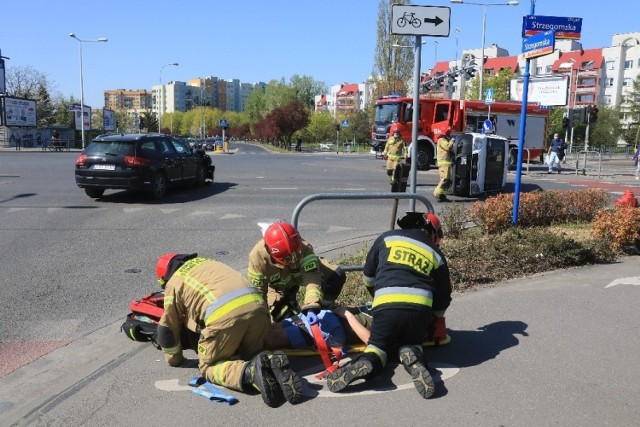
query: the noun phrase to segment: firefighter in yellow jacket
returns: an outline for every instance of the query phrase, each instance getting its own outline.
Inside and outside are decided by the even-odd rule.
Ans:
[[[393,135],[386,143],[382,154],[385,161],[386,159],[386,171],[391,184],[394,184],[394,171],[401,161],[406,161],[408,149],[405,142],[401,137],[399,130],[395,129]]]
[[[278,407],[286,401],[297,404],[302,396],[302,384],[298,375],[290,368],[286,355],[281,352],[267,353],[271,324],[267,308],[261,294],[238,272],[226,265],[215,260],[184,254],[167,253],[159,258],[156,267],[156,273],[161,286],[165,288],[164,311],[158,326],[158,342],[164,352],[166,361],[172,366],[179,366],[184,359],[181,341],[181,328],[185,327],[190,331],[200,333],[197,348],[200,372],[208,381],[231,389],[247,392],[254,388],[260,392],[265,403],[271,407]]]
[[[453,154],[452,150],[453,146],[453,141],[451,137],[451,128],[448,128],[440,137],[437,142],[437,161],[439,173],[439,182],[434,191],[434,195],[438,201],[447,201],[446,194],[452,183],[452,176]]]
[[[252,249],[249,255],[247,273],[248,281],[261,292],[269,308],[272,319],[275,323],[298,313],[311,311],[317,314],[322,308],[331,308],[339,295],[346,280],[346,275],[340,267],[315,254],[312,245],[303,240],[292,224],[284,221],[276,221],[267,227],[262,238]],[[305,291],[303,306],[299,306],[297,294],[301,286]]]

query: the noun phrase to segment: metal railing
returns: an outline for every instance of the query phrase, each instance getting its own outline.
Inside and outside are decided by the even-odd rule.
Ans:
[[[322,200],[361,200],[384,199],[398,200],[399,199],[413,199],[420,200],[426,207],[428,212],[434,213],[433,206],[426,196],[413,193],[383,192],[366,192],[362,193],[319,193],[310,195],[301,200],[294,209],[291,219],[291,223],[297,230],[298,226],[298,219],[304,207],[313,201]],[[345,271],[361,271],[364,266],[350,265],[340,266]],[[395,208],[394,215],[395,217]]]
[[[43,144],[42,149],[43,151],[47,150],[52,151],[69,151],[70,147],[69,143],[69,139],[58,139],[56,140],[52,140],[47,143],[48,144]]]
[[[526,152],[527,157],[526,166],[526,170],[527,174],[529,172],[530,158],[530,151],[529,149],[525,147],[524,149]],[[517,167],[517,153],[518,147],[511,147],[509,154],[510,159],[512,155],[515,151],[516,163],[516,169]]]
[[[601,176],[602,170],[602,153],[598,151],[592,150],[582,150],[577,152],[576,159],[576,176],[581,171],[583,175],[586,175],[587,165],[587,156],[589,155],[593,156],[598,155],[598,178],[602,177]],[[583,162],[584,164],[582,169],[580,169],[580,158],[583,154]]]

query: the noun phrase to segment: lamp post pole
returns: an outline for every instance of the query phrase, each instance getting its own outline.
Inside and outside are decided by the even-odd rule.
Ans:
[[[479,76],[479,94],[478,99],[483,99],[483,89],[484,71],[485,49],[486,18],[486,12],[487,6],[517,6],[520,2],[517,0],[511,0],[506,2],[500,3],[485,3],[467,2],[463,0],[450,0],[451,3],[465,4],[483,7],[482,34],[482,39],[481,54]]]
[[[461,31],[459,28],[455,28],[456,37],[455,50],[455,57],[456,63],[457,65],[458,57],[458,48],[459,36]]]
[[[573,79],[573,68],[575,61],[572,57],[569,62],[559,64],[561,68],[565,68],[569,67],[568,93],[567,94],[567,119],[568,119],[572,129],[571,130],[570,150],[572,149],[573,137],[573,117],[570,117],[571,107],[570,101],[571,97],[571,91]],[[565,132],[565,141],[569,140],[569,129],[567,128]],[[574,97],[573,108],[575,108],[575,95]]]
[[[158,100],[157,104],[158,108],[158,133],[161,134],[161,118],[163,110],[162,105],[164,102],[163,90],[162,81],[162,72],[165,67],[170,66],[178,66],[178,63],[171,63],[163,65],[160,69],[159,78],[159,84],[160,86],[158,92]]]
[[[70,33],[69,36],[75,39],[79,42],[80,50],[80,72],[81,106],[80,105],[81,139],[82,149],[86,148],[85,147],[85,134],[84,109],[83,68],[83,51],[82,44],[85,42],[106,42],[109,40],[103,37],[96,39],[84,40],[77,37],[74,33]]]

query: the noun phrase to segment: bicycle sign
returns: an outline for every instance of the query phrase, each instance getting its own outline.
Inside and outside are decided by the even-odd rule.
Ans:
[[[406,23],[410,23],[413,27],[418,28],[422,25],[420,19],[416,18],[414,13],[405,12],[397,21],[397,25],[400,27],[405,27]]]
[[[407,35],[423,35],[441,37],[448,37],[450,30],[450,8],[438,6],[424,6],[402,5],[392,4],[391,31],[392,34]]]

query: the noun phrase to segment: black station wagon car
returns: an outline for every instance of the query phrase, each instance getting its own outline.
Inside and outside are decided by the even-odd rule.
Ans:
[[[213,181],[215,168],[209,155],[205,154],[203,150],[191,148],[188,144],[166,135],[154,134],[119,134],[115,135],[100,135],[90,142],[76,159],[75,170],[75,178],[77,186],[84,189],[88,197],[100,198],[106,189],[141,190],[149,191],[152,197],[156,199],[162,198],[168,188],[184,184],[201,185]]]

